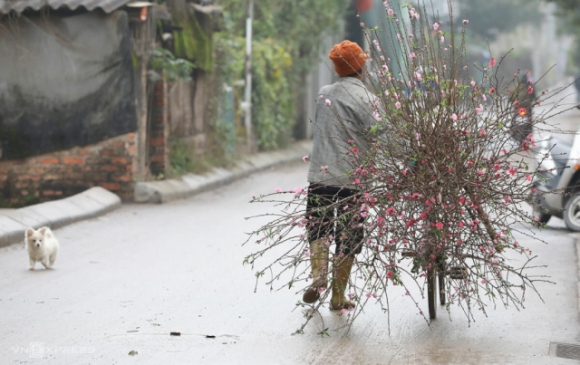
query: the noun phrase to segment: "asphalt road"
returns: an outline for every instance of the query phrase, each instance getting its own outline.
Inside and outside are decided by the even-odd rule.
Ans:
[[[580,327],[578,319],[577,273],[575,243],[570,233],[556,229],[545,229],[538,235],[548,241],[547,245],[522,237],[521,241],[539,255],[538,264],[549,265],[541,273],[550,275],[556,285],[542,284],[538,286],[545,302],[533,295],[529,296],[524,311],[499,308],[486,318],[476,313],[476,322],[469,326],[463,313],[454,307],[448,316],[442,309],[439,318],[429,326],[404,294],[394,291],[391,297],[390,327],[380,308],[370,305],[349,331],[333,331],[344,323],[344,319],[326,309],[321,312],[331,337],[320,337],[320,322],[311,322],[302,335],[291,335],[303,322],[303,309],[294,307],[300,297],[290,290],[271,292],[262,284],[254,294],[254,276],[249,268],[242,265],[243,256],[255,248],[241,245],[247,232],[259,225],[260,221],[245,221],[245,217],[263,212],[264,205],[248,204],[251,195],[273,191],[276,186],[289,189],[305,185],[306,165],[299,164],[255,175],[224,188],[189,199],[162,205],[128,205],[103,217],[75,224],[55,231],[62,248],[53,270],[29,271],[27,254],[20,244],[0,249],[0,364],[404,364],[573,364],[577,361],[548,356],[549,342],[580,343]],[[564,226],[555,218],[554,227]],[[179,332],[181,336],[170,336],[170,332]]]

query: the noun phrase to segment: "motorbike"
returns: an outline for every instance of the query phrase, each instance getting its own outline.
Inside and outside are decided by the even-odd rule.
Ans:
[[[534,178],[533,183],[535,190],[530,198],[533,209],[533,215],[538,225],[544,225],[554,216],[563,219],[568,229],[572,231],[580,231],[580,134],[576,134],[572,144],[561,139],[550,136],[546,136],[539,144],[539,148],[535,150],[538,167],[538,173]]]

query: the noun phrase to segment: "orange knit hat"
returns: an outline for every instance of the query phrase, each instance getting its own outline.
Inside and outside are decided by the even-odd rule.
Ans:
[[[346,40],[339,44],[335,44],[330,51],[328,56],[333,62],[335,70],[339,76],[347,76],[355,73],[361,70],[365,63],[368,56],[357,43]]]

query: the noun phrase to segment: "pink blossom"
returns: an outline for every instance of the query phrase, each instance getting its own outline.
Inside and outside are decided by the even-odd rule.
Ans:
[[[360,183],[360,179],[358,178],[356,178],[353,183],[355,185],[359,185]]]
[[[378,112],[379,111],[375,111],[374,113],[373,111],[373,117],[376,119],[374,120],[381,121],[382,119],[382,118]]]
[[[479,108],[478,106],[475,110],[476,114],[477,114],[481,113],[484,109],[482,105],[480,103]],[[485,130],[483,129],[482,129],[483,131]]]
[[[393,271],[389,270],[387,273],[387,275],[386,275],[388,279],[391,279],[393,276]]]
[[[354,154],[358,154],[359,151],[358,148],[354,147],[353,146],[352,151]]]
[[[482,100],[484,101],[488,100],[487,99],[485,94],[482,94]]]
[[[441,222],[437,222],[436,224],[436,228],[440,230],[442,230],[444,228],[444,224]]]
[[[533,94],[534,89],[531,85],[529,86],[528,87],[528,94]]]
[[[331,105],[331,101],[328,99],[326,99],[325,102],[326,106],[330,106]]]
[[[496,65],[496,61],[494,57],[493,56],[490,58],[489,65],[490,67],[494,67]]]
[[[388,15],[393,15],[394,13],[393,9],[388,9],[387,11]]]
[[[464,226],[464,223],[463,222],[459,222],[458,224],[458,228],[459,226],[460,228]]]
[[[306,155],[304,156],[303,156],[302,160],[304,161],[302,162],[307,162],[309,161],[309,157],[310,156]]]
[[[469,22],[469,20],[465,19],[464,21],[463,19],[463,24],[468,24]]]
[[[513,199],[509,196],[507,196],[503,199],[507,202],[509,202]]]
[[[451,118],[453,121],[457,121],[458,117],[457,114],[453,113],[451,116]]]
[[[483,175],[485,172],[482,170],[478,170],[478,175]]]
[[[346,204],[343,208],[343,210],[346,210],[344,211],[348,210],[349,206],[347,205]]]
[[[303,188],[299,187],[296,187],[294,190],[295,194],[299,195],[299,194],[303,193]]]
[[[445,39],[444,36],[441,36],[440,39],[440,43],[444,43]]]
[[[417,80],[417,81],[421,82],[422,80],[422,75],[420,73],[416,72],[415,75],[415,76]]]
[[[530,174],[526,174],[526,179],[527,181],[531,181],[532,180],[532,176]]]
[[[387,90],[385,90],[385,96],[389,96],[389,91]]]
[[[492,86],[489,90],[489,93],[492,94],[495,92],[495,88],[493,87]]]
[[[415,58],[416,56],[417,55],[413,52],[411,52],[409,56],[412,58]]]
[[[324,173],[328,173],[328,166],[320,166],[320,170]]]
[[[436,32],[439,28],[439,24],[438,23],[434,23],[433,26],[433,28]]]
[[[398,100],[395,104],[396,108],[399,109],[401,108],[401,104]]]
[[[277,187],[274,189],[276,193],[277,193],[281,192],[281,188]]]
[[[517,171],[514,167],[510,167],[510,168],[507,173],[511,176],[515,176],[515,175]]]
[[[322,99],[323,97],[323,95],[319,95],[319,99]]]
[[[498,164],[494,164],[493,168],[496,170],[498,170],[502,167]]]
[[[472,87],[475,87],[476,84],[475,81],[471,81],[470,84]]]
[[[479,135],[480,133],[480,136],[484,137],[482,136],[484,136],[486,132],[484,128],[483,127],[480,131]]]

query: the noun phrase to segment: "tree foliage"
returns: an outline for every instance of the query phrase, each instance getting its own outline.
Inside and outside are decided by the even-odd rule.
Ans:
[[[573,67],[578,72],[580,61],[580,3],[576,0],[546,0],[547,2],[556,4],[557,8],[556,15],[560,17],[563,21],[560,25],[560,29],[566,32],[576,36],[576,40],[571,50],[571,55]]]
[[[313,66],[318,56],[318,45],[326,32],[337,29],[347,7],[347,1],[325,0],[261,0],[254,3],[253,42],[253,65],[254,85],[252,99],[253,108],[252,121],[258,145],[262,149],[276,148],[288,141],[296,116],[294,104],[297,96],[302,93],[301,76]],[[224,0],[220,2],[226,15],[227,30],[218,36],[216,47],[223,58],[217,61],[231,82],[235,80],[243,79],[243,47],[245,35],[248,1],[238,0]]]
[[[473,32],[472,37],[479,38],[485,40],[495,40],[499,34],[512,31],[521,24],[527,22],[535,22],[540,20],[540,14],[538,10],[540,2],[537,0],[488,0],[484,1],[474,0],[462,0],[460,4],[460,17],[463,19],[469,19],[470,28]]]

